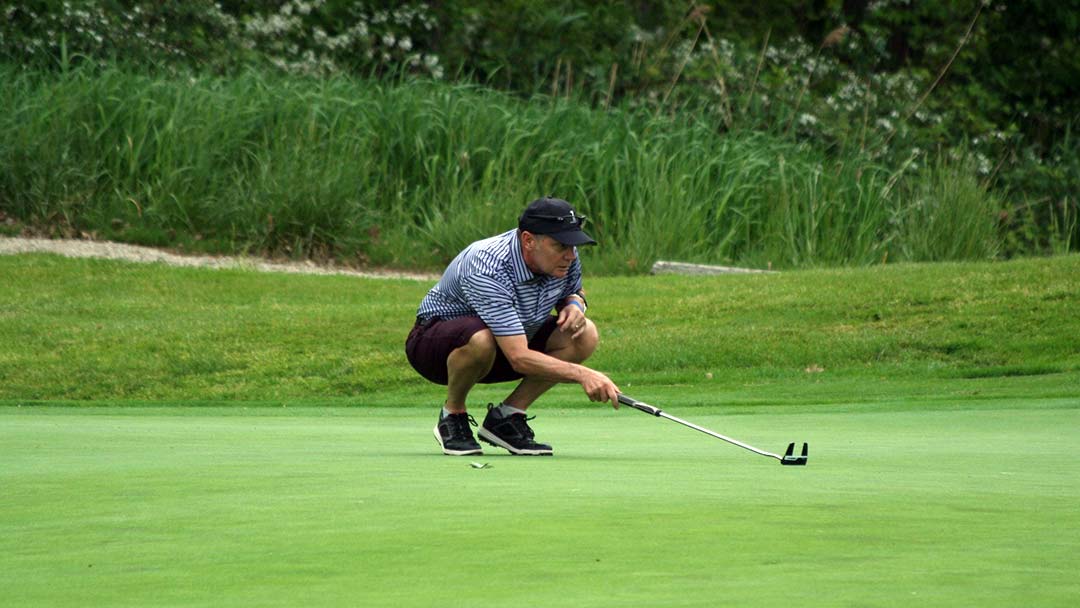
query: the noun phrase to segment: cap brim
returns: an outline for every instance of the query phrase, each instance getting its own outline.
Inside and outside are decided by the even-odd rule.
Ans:
[[[550,237],[565,245],[577,246],[586,245],[594,245],[598,243],[583,231],[579,229],[577,230],[571,230],[559,233],[549,234]]]

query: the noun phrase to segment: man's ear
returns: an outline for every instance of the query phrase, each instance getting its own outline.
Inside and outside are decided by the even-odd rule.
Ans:
[[[534,250],[538,244],[538,240],[537,236],[528,231],[522,231],[522,244],[524,248],[530,251]]]

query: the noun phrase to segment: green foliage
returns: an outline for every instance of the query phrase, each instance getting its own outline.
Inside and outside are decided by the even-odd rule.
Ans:
[[[336,259],[350,263],[440,268],[468,242],[510,228],[523,205],[539,195],[556,193],[573,201],[590,215],[603,246],[586,254],[594,270],[611,273],[646,272],[656,259],[792,266],[956,259],[981,259],[998,248],[999,235],[990,220],[1001,205],[962,161],[923,166],[925,154],[915,152],[899,170],[890,170],[853,150],[827,161],[810,146],[754,131],[733,131],[720,138],[708,124],[636,110],[600,111],[572,101],[527,103],[474,87],[419,81],[390,85],[340,78],[315,80],[248,72],[231,78],[138,76],[120,70],[79,70],[56,76],[11,73],[0,130],[10,136],[0,160],[9,170],[0,177],[0,201],[9,215],[60,234],[85,234],[137,243]],[[965,185],[961,197],[938,192],[953,183]],[[953,241],[960,234],[971,235],[962,246]]]
[[[1076,186],[1080,181],[1080,142],[1073,132],[1076,125],[1070,125],[1061,141],[1053,148],[1049,162],[1044,162],[1038,153],[1028,148],[1020,152],[1024,157],[1023,162],[1006,168],[1008,174],[1003,181],[1011,186],[1013,204],[1003,212],[1002,222],[1005,227],[1006,252],[1011,255],[1040,250],[1057,253],[1076,250],[1080,242],[1080,200]]]
[[[293,0],[255,3],[224,3],[205,0],[186,2],[153,2],[145,0],[82,0],[70,1],[20,0],[0,12],[0,59],[42,67],[66,67],[89,60],[96,64],[153,65],[170,70],[231,71],[265,63],[293,73],[377,73],[410,70],[440,77],[443,72],[436,55],[424,52],[436,23],[423,2],[396,3],[384,8],[369,8],[366,3]]]
[[[622,61],[623,69],[645,29],[661,28],[681,18],[682,7],[668,3],[630,3],[609,1],[561,0],[550,2],[480,0],[473,2],[447,2],[439,10],[443,13],[442,24],[446,30],[440,50],[449,64],[459,66],[467,73],[481,81],[514,91],[551,93],[557,95],[581,94],[598,97],[608,90],[611,68]]]
[[[269,9],[243,15],[245,44],[254,48],[273,65],[290,72],[334,74],[345,73],[382,73],[406,70],[441,78],[443,74],[437,55],[430,53],[435,20],[424,2],[394,2],[382,7],[371,7],[369,3],[287,0],[278,6],[274,3],[269,4]]]
[[[598,108],[618,107],[701,120],[715,133],[757,131],[815,146],[827,162],[858,152],[894,171],[925,150],[936,157],[955,149],[1009,210],[1005,254],[1055,251],[1080,245],[1075,223],[1076,145],[1068,134],[1080,116],[1078,21],[1071,3],[1038,2],[1016,3],[794,0],[768,5],[740,0],[713,7],[666,3],[565,0],[544,3],[455,0],[440,3],[333,0],[156,3],[142,0],[18,0],[0,11],[0,57],[23,67],[66,70],[79,65],[139,64],[172,74],[243,73],[253,65],[302,74],[398,77],[406,74],[470,80],[525,96],[569,97]]]
[[[954,162],[939,158],[925,166],[923,179],[905,184],[911,190],[907,195],[912,203],[896,220],[901,225],[898,245],[904,259],[993,259],[999,252],[998,231],[997,224],[1002,206],[1000,201],[980,184],[973,171],[954,168]]]
[[[238,37],[240,30],[238,21],[221,10],[219,4],[209,0],[194,0],[186,2],[157,2],[121,0],[25,0],[10,3],[0,11],[0,58],[26,65],[64,69],[87,60],[194,65],[220,69],[242,63],[250,56]]]

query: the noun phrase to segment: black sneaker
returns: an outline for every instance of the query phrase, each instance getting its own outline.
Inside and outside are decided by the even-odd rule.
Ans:
[[[535,442],[533,432],[527,423],[531,419],[522,414],[515,413],[505,417],[493,405],[489,404],[489,411],[478,433],[480,439],[494,446],[501,447],[516,455],[553,455],[552,446]]]
[[[450,414],[444,417],[440,414],[440,418],[434,430],[434,434],[445,455],[475,455],[482,454],[481,446],[475,440],[469,425],[477,426],[475,419],[469,414],[463,412],[459,414]]]

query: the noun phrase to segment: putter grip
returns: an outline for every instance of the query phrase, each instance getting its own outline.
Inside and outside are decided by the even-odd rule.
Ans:
[[[642,402],[623,394],[619,394],[618,400],[621,404],[626,405],[652,415],[660,417],[661,409]]]

